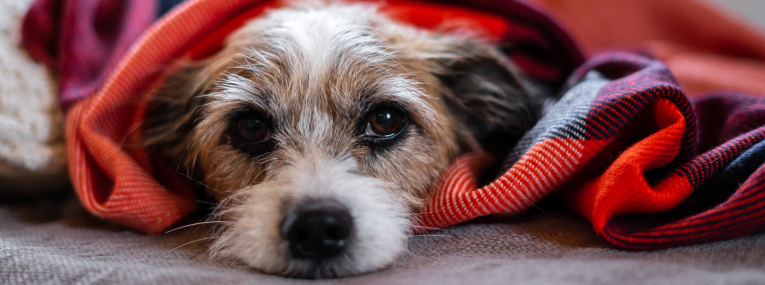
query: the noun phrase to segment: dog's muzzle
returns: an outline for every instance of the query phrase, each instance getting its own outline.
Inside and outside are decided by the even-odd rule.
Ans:
[[[329,199],[321,199],[308,201],[301,204],[295,209],[288,213],[282,223],[282,235],[292,255],[296,258],[314,260],[321,260],[337,256],[346,249],[353,226],[353,222],[349,210],[339,202]]]

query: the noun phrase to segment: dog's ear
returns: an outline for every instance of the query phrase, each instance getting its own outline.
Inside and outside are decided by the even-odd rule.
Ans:
[[[466,37],[458,38],[440,38],[441,43],[434,47],[429,56],[434,67],[432,69],[442,86],[441,97],[460,127],[479,143],[482,149],[503,156],[523,134],[535,124],[539,117],[544,100],[541,95],[532,93],[525,78],[500,51],[493,46],[479,39]],[[466,141],[462,143],[474,148],[475,141]]]
[[[188,158],[188,148],[195,125],[195,123],[200,116],[201,107],[204,103],[204,99],[201,95],[207,93],[213,86],[214,78],[204,76],[204,64],[188,64],[174,69],[167,74],[162,85],[157,88],[149,100],[146,115],[143,122],[144,130],[142,135],[143,145],[154,155],[168,162],[176,164],[171,166],[180,168],[178,170],[186,172],[191,171],[185,163]]]
[[[215,55],[205,59],[193,61],[180,61],[168,69],[161,85],[157,88],[149,99],[147,111],[143,121],[143,146],[152,154],[178,166],[179,170],[192,172],[194,166],[187,163],[196,161],[196,153],[191,152],[193,144],[194,129],[202,115],[204,105],[208,100],[204,95],[212,93],[216,87],[216,82],[243,59],[237,54],[238,50],[225,50]]]

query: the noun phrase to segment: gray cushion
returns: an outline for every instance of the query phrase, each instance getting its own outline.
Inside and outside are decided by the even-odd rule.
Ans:
[[[538,212],[505,220],[501,223],[471,223],[410,238],[410,253],[390,269],[358,277],[320,281],[315,283],[368,284],[685,284],[765,284],[765,233],[726,241],[651,252],[630,252],[612,248],[595,234],[587,221],[566,213],[544,213]],[[62,218],[55,202],[37,206],[0,206],[0,284],[68,284],[72,283],[119,284],[212,284],[235,283],[276,284],[302,284],[308,281],[276,277],[255,272],[231,261],[208,260],[204,241],[193,241],[204,237],[205,227],[192,227],[167,234],[151,236],[138,233],[94,218],[80,210],[63,210]]]

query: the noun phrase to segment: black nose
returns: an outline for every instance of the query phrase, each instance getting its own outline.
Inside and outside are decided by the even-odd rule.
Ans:
[[[333,200],[316,200],[301,204],[298,208],[288,213],[282,224],[282,233],[293,256],[300,258],[315,259],[323,259],[335,256],[342,252],[347,245],[353,222],[349,212],[342,204]]]

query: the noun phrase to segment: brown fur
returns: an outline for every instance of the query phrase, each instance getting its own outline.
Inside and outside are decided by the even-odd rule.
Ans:
[[[251,159],[227,146],[223,130],[228,129],[227,112],[253,107],[245,101],[218,102],[215,98],[199,96],[221,91],[221,79],[228,76],[242,77],[255,88],[264,89],[259,95],[273,107],[283,127],[295,127],[301,114],[301,108],[311,105],[332,115],[337,127],[330,132],[344,135],[324,146],[330,151],[339,153],[350,152],[359,161],[365,174],[396,183],[409,192],[409,197],[424,198],[448,163],[459,153],[461,145],[477,150],[480,139],[486,139],[487,134],[503,131],[520,134],[535,121],[534,103],[522,86],[514,68],[496,49],[479,38],[471,36],[433,34],[403,26],[383,18],[376,18],[369,22],[369,36],[380,36],[379,45],[396,52],[393,56],[373,63],[351,58],[349,50],[335,56],[333,69],[324,79],[326,83],[321,90],[308,90],[306,79],[290,75],[293,67],[268,46],[266,28],[252,23],[244,27],[231,37],[226,48],[211,59],[192,63],[173,74],[157,95],[150,121],[153,128],[147,134],[148,141],[160,155],[173,162],[199,168],[205,183],[223,192],[215,195],[220,200],[230,191],[263,181],[269,171],[276,171],[291,153],[287,149],[299,149],[301,143],[285,136],[282,146],[263,158]],[[362,118],[364,108],[377,102],[396,101],[374,90],[374,83],[385,77],[402,75],[417,82],[429,97],[426,101],[431,109],[422,110],[423,106],[409,106],[416,125],[411,137],[400,146],[388,152],[377,154],[353,142],[357,135],[353,128]],[[259,54],[272,52],[268,67],[256,67]],[[481,80],[486,80],[491,86],[482,86]],[[293,129],[285,132],[299,132]]]
[[[329,38],[326,42],[306,42],[302,34],[293,35],[288,23],[277,15],[250,22],[228,37],[224,50],[204,61],[183,63],[169,74],[164,85],[158,90],[146,121],[150,127],[144,136],[151,150],[159,157],[179,167],[215,190],[213,194],[219,201],[248,186],[272,179],[284,168],[307,155],[334,157],[350,156],[357,161],[361,174],[397,185],[396,194],[403,198],[412,212],[419,211],[423,201],[451,161],[463,151],[492,148],[487,142],[490,137],[501,136],[518,137],[535,122],[542,101],[528,93],[520,75],[495,47],[473,35],[427,32],[394,22],[370,10],[359,15],[349,13],[342,29],[324,31]],[[361,143],[368,114],[374,106],[396,105],[406,113],[410,123],[394,144],[382,147]],[[267,151],[255,152],[239,146],[231,133],[234,118],[241,112],[256,112],[268,118],[273,128],[273,143]],[[309,6],[293,9],[314,9]]]

